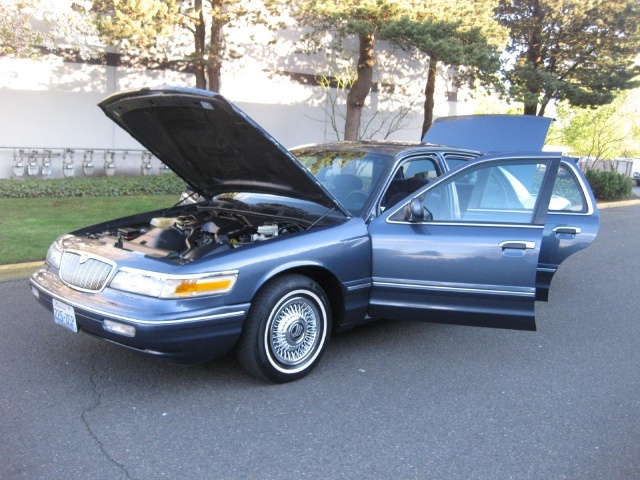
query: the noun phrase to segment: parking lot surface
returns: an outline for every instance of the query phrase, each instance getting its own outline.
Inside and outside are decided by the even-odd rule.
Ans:
[[[566,261],[553,281],[549,303],[537,303],[538,332],[522,332],[420,323],[383,321],[334,336],[319,367],[305,379],[285,385],[269,385],[246,376],[233,357],[190,368],[161,364],[83,334],[74,334],[55,324],[51,314],[34,302],[25,279],[0,283],[3,307],[0,316],[0,479],[203,479],[357,478],[504,479],[636,479],[640,477],[640,321],[638,310],[640,278],[640,206],[602,210],[600,235],[591,247]]]

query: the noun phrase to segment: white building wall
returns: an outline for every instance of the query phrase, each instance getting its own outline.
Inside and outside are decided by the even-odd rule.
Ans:
[[[81,63],[67,63],[53,55],[34,60],[0,57],[0,178],[12,177],[15,159],[22,157],[27,162],[29,152],[37,151],[41,159],[44,148],[52,150],[52,176],[61,176],[63,157],[68,160],[71,154],[64,149],[74,149],[75,176],[82,175],[81,163],[87,149],[95,150],[93,175],[103,175],[104,149],[113,151],[118,173],[135,174],[140,173],[140,145],[107,118],[96,105],[100,100],[117,91],[148,86],[169,85],[193,86],[193,75],[169,71],[119,68]],[[261,63],[242,60],[223,74],[222,93],[287,147],[335,139],[323,107],[327,101],[327,92],[322,88],[296,83],[286,76],[275,74]],[[390,139],[418,141],[422,122],[422,99],[418,94],[405,129],[394,133]],[[435,116],[470,113],[471,105],[467,102],[452,102],[446,101],[447,82],[439,80]],[[392,95],[383,91],[369,95],[370,112],[387,108]],[[417,92],[422,92],[420,68],[413,65]],[[275,68],[301,68],[294,62],[281,60]],[[152,170],[156,171],[160,163],[154,158]],[[131,150],[123,161],[123,150]]]

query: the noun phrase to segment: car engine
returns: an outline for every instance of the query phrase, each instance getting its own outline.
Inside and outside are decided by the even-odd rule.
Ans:
[[[298,223],[288,221],[266,222],[256,216],[251,221],[243,215],[212,211],[198,211],[193,213],[172,217],[154,217],[148,222],[90,233],[88,238],[99,239],[121,249],[140,252],[153,257],[172,259],[180,261],[190,261],[207,255],[264,241],[288,234],[302,231],[307,229]]]

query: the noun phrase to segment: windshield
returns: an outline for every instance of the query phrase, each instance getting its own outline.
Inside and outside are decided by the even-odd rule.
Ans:
[[[303,149],[293,151],[294,154],[307,169],[319,180],[321,184],[335,196],[338,201],[354,215],[360,215],[371,196],[377,189],[385,171],[393,161],[393,157],[365,152],[335,151]]]

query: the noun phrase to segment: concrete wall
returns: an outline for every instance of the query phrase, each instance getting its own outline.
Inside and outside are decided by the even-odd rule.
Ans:
[[[105,117],[96,104],[106,96],[121,90],[164,84],[190,86],[194,84],[192,75],[168,71],[119,68],[81,63],[67,63],[54,56],[46,56],[37,60],[0,58],[0,178],[14,177],[13,168],[22,157],[26,177],[29,158],[37,160],[39,167],[37,176],[42,176],[42,159],[50,157],[44,150],[51,150],[51,176],[61,176],[63,160],[69,162],[72,149],[76,176],[82,175],[81,165],[87,150],[93,150],[94,168],[92,175],[102,175],[104,159],[114,154],[117,174],[139,174],[143,148],[127,134]],[[248,62],[224,73],[222,93],[287,147],[335,139],[326,111],[328,91],[320,87],[301,84],[286,76],[276,75],[259,64]],[[446,82],[440,82],[440,90],[437,94],[436,116],[471,113],[471,103],[447,101]],[[422,121],[421,98],[409,112],[407,127],[389,137],[396,140],[418,140]],[[370,94],[370,107],[367,116],[376,112],[392,114],[397,105],[397,94],[381,92]],[[157,172],[161,163],[153,158],[152,171]],[[129,151],[123,160],[124,150]],[[417,92],[423,87],[418,84]]]

